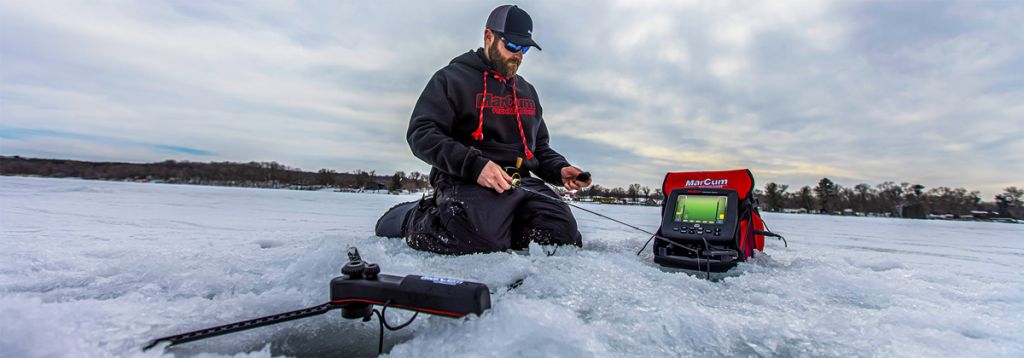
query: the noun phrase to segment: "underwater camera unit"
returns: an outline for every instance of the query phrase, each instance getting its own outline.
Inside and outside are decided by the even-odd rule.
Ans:
[[[169,346],[317,315],[336,309],[341,309],[341,316],[346,319],[358,319],[369,321],[375,314],[379,320],[380,330],[378,352],[382,352],[384,328],[396,330],[406,327],[421,313],[454,318],[460,318],[470,314],[480,315],[491,307],[490,292],[485,284],[450,278],[414,275],[400,276],[381,274],[379,265],[363,261],[357,249],[353,247],[348,250],[349,261],[341,269],[342,275],[330,280],[330,300],[323,304],[302,309],[159,338],[152,341],[142,349],[147,350],[167,341]],[[394,326],[386,321],[384,313],[389,307],[416,312],[407,322]],[[382,306],[379,311],[373,306]]]
[[[763,249],[765,236],[782,237],[766,230],[753,196],[754,180],[750,171],[746,169],[725,171],[683,172],[671,172],[666,175],[663,185],[663,191],[666,195],[662,208],[662,222],[653,245],[654,261],[662,266],[708,272],[725,272]]]

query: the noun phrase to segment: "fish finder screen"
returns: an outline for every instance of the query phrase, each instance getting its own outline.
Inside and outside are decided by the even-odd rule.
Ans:
[[[676,206],[674,214],[674,222],[709,224],[724,224],[728,196],[694,195],[678,195],[676,202]]]

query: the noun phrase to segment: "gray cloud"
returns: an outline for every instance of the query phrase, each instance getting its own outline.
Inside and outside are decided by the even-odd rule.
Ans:
[[[546,50],[529,53],[521,72],[539,89],[554,146],[606,185],[616,186],[636,182],[656,187],[665,171],[750,167],[760,182],[777,181],[800,187],[827,175],[845,185],[899,180],[983,190],[987,198],[1008,185],[1024,185],[1024,103],[1024,60],[1019,19],[1024,17],[1024,7],[1012,2],[786,2],[595,2],[527,2],[520,5],[534,16],[536,37]],[[46,153],[62,157],[113,160],[273,160],[307,169],[427,170],[409,152],[403,136],[412,105],[430,75],[456,55],[480,45],[484,17],[497,3],[457,2],[331,3],[79,3],[5,2],[0,5],[0,117],[3,129],[73,132],[83,137],[0,137],[0,153],[15,154]],[[169,151],[161,146],[201,149],[212,156]],[[123,142],[92,139],[119,138],[149,145],[126,148]]]

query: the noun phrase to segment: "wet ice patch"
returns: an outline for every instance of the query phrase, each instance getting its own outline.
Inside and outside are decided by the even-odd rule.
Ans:
[[[855,260],[848,258],[846,260],[848,264],[858,267],[869,269],[875,271],[886,271],[898,269],[906,269],[907,267],[905,264],[895,259],[887,258],[863,258],[859,260]]]
[[[487,357],[492,356],[533,357],[572,357],[607,356],[610,352],[605,342],[570,310],[548,301],[509,297],[482,317],[469,319],[464,321],[434,320],[428,323],[429,327],[419,327],[416,337],[395,347],[390,353],[394,356],[427,357]],[[491,342],[483,345],[470,342]]]
[[[258,240],[254,242],[261,248],[264,249],[268,249],[273,248],[284,245],[284,241],[272,240]]]

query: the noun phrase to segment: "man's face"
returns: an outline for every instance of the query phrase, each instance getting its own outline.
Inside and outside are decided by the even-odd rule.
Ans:
[[[487,50],[488,56],[491,61],[494,65],[495,69],[499,71],[502,76],[507,78],[511,78],[515,76],[522,62],[523,56],[522,52],[512,52],[505,48],[501,38],[492,32],[490,38],[491,38],[490,45]]]

